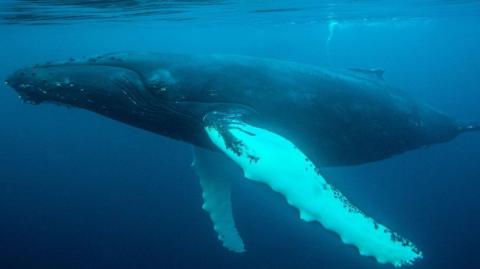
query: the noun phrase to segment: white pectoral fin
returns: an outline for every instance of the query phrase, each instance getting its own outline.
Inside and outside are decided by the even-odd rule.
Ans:
[[[201,187],[203,192],[202,195],[204,202],[202,208],[208,212],[212,221],[219,240],[222,241],[224,247],[235,252],[243,252],[245,251],[243,242],[235,226],[231,203],[231,183],[232,175],[229,173],[231,169],[238,169],[237,167],[233,167],[235,164],[223,155],[219,153],[209,152],[199,148],[194,147],[194,161],[192,165],[196,173],[200,180]]]
[[[266,184],[285,197],[288,203],[299,210],[301,219],[307,221],[316,221],[320,223],[327,229],[333,231],[339,235],[344,243],[356,246],[361,255],[372,256],[380,263],[390,263],[397,267],[411,264],[416,260],[422,258],[422,253],[411,243],[369,217],[355,207],[337,190],[328,184],[311,161],[294,145],[284,137],[266,130],[254,127],[234,118],[218,119],[219,115],[213,115],[214,119],[207,119],[205,128],[210,138],[216,146],[242,167],[246,178]]]

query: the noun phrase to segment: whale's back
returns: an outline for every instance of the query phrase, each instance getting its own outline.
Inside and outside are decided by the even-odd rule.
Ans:
[[[367,70],[355,68],[342,70],[323,68],[284,61],[232,55],[127,54],[112,54],[102,58],[94,64],[109,64],[132,67],[139,72],[147,88],[154,93],[158,92],[162,99],[170,98],[184,114],[190,114],[199,120],[210,110],[243,107],[253,111],[250,120],[287,137],[303,148],[309,157],[324,165],[347,165],[358,164],[380,160],[405,151],[436,143],[449,141],[457,135],[462,128],[453,120],[444,114],[413,98],[405,92],[389,86],[382,78],[383,70]],[[208,146],[202,134],[194,144]],[[168,91],[160,91],[168,87]]]

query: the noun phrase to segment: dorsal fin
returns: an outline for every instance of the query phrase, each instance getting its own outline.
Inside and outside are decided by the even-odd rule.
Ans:
[[[365,69],[361,68],[349,68],[350,72],[351,71],[372,77],[383,80],[384,69],[378,68]]]

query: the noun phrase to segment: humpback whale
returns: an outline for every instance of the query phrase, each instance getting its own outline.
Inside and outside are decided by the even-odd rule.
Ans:
[[[322,68],[277,60],[231,55],[199,55],[132,53],[113,53],[89,58],[42,64],[20,69],[8,77],[5,83],[15,89],[23,101],[34,104],[52,103],[85,109],[133,126],[194,145],[194,161],[192,166],[200,180],[203,193],[203,207],[209,214],[219,239],[227,249],[236,252],[246,251],[239,232],[236,228],[230,198],[231,175],[227,167],[236,166],[242,169],[246,179],[262,183],[284,196],[288,204],[297,209],[302,220],[320,223],[325,229],[335,232],[345,244],[356,246],[361,255],[373,257],[380,263],[389,263],[397,267],[409,265],[422,258],[422,252],[411,242],[368,216],[355,206],[322,176],[320,167],[356,165],[385,159],[400,153],[433,144],[447,142],[464,132],[480,130],[477,124],[456,121],[439,111],[411,97],[407,93],[388,85],[383,79],[383,70],[354,68],[344,69]]]

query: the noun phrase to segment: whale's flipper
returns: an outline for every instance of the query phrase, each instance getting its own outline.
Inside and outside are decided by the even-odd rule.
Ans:
[[[320,174],[315,166],[298,148],[285,138],[270,131],[252,126],[244,122],[234,115],[213,112],[205,117],[205,128],[210,138],[216,146],[243,168],[245,177],[252,180],[264,183],[285,197],[288,203],[299,210],[301,219],[309,222],[314,221],[320,222],[326,229],[336,232],[341,238],[344,243],[356,246],[361,255],[372,256],[380,263],[390,263],[397,267],[411,264],[416,260],[422,257],[422,253],[411,243],[369,217],[355,207],[337,190],[328,184]]]
[[[235,252],[243,252],[245,251],[243,242],[236,228],[232,212],[231,201],[231,182],[232,176],[230,172],[233,169],[238,169],[235,165],[232,161],[219,153],[211,152],[195,147],[194,148],[194,161],[192,165],[200,180],[200,183],[203,191],[202,195],[204,202],[202,208],[208,212],[213,223],[215,231],[218,233],[218,239],[222,241],[224,247]]]

